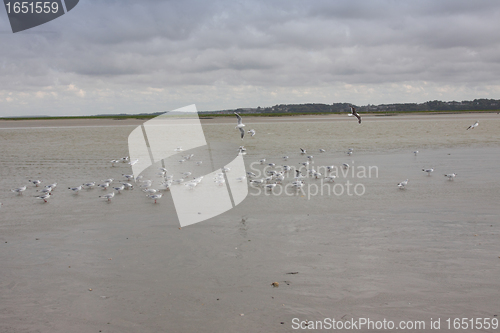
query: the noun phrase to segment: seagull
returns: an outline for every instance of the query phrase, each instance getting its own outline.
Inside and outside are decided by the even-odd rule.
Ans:
[[[443,176],[448,177],[449,180],[453,180],[457,175],[456,173],[452,173],[450,174],[446,174]]]
[[[158,191],[155,189],[143,189],[143,192],[151,194],[155,193]]]
[[[266,189],[270,190],[271,192],[274,188],[274,186],[275,188],[277,184],[275,183],[271,183],[273,184],[269,184],[265,185]]]
[[[408,179],[406,179],[406,180],[397,184],[397,185],[399,188],[400,189],[405,189],[405,188],[408,183]]]
[[[267,165],[274,168],[276,165],[275,163],[270,163]]]
[[[146,196],[154,200],[155,205],[156,204],[158,199],[160,199],[162,197],[162,193],[156,193],[158,194],[148,195]]]
[[[246,133],[249,133],[251,136],[252,138],[256,133],[257,132],[253,129],[250,130]]]
[[[117,163],[121,162],[118,160],[111,160],[110,162],[112,163],[112,167],[114,167],[116,164]]]
[[[129,181],[133,179],[134,177],[134,175],[128,175],[122,174],[123,178],[124,177]]]
[[[25,191],[27,187],[25,186],[21,187],[20,187],[13,189],[11,189],[11,191],[20,195],[21,194]]]
[[[245,132],[243,128],[245,126],[242,122],[242,118],[241,117],[238,113],[234,112],[235,116],[236,115],[238,122],[237,126],[234,128],[238,128],[240,130],[241,136],[242,141],[245,134]]]
[[[413,152],[416,157],[419,152],[418,150],[417,150]]]
[[[467,130],[472,129],[473,129],[479,125],[478,121],[475,122],[475,123],[467,128]]]
[[[305,149],[301,148],[300,147],[301,153],[302,154],[306,154],[307,153]]]
[[[123,163],[125,163],[129,161],[129,157],[127,155],[126,157],[123,157],[119,160]]]
[[[40,192],[44,194],[51,193],[52,189],[53,188],[44,188],[40,190],[37,190],[37,192]]]
[[[291,166],[285,165],[283,165],[283,170],[286,172],[291,170]]]
[[[102,180],[103,183],[112,183],[114,179],[113,179],[109,178],[111,179]]]
[[[352,106],[350,106],[351,110],[351,114],[348,115],[350,116],[354,116],[358,119],[358,123],[361,124],[361,120],[362,121],[360,116],[356,111],[356,109]]]
[[[133,185],[129,183],[122,183],[123,186],[124,184],[125,189],[129,190],[132,189],[133,189]]]
[[[135,160],[130,161],[128,164],[132,166],[136,164],[139,160],[137,159],[133,159]]]
[[[83,185],[83,186],[89,189],[93,188],[95,186],[95,182],[89,182],[84,184]]]
[[[30,180],[28,181],[32,183],[37,187],[38,187],[38,185],[43,181],[37,180]]]
[[[431,169],[422,169],[422,171],[427,172],[429,176],[430,176],[430,175],[434,170],[434,168],[429,168]]]
[[[224,167],[222,168],[223,172],[229,172],[231,169],[228,167]]]
[[[78,194],[81,189],[82,189],[82,185],[75,187],[69,187],[67,188],[71,190],[76,194]]]
[[[324,149],[319,149],[319,152],[322,153],[326,152],[326,150]]]
[[[178,148],[174,149],[175,152],[179,152],[183,151],[182,147],[176,147]]]
[[[184,184],[187,188],[191,190],[199,184],[199,182],[194,181],[190,181]]]
[[[123,183],[121,186],[113,187],[113,189],[117,191],[118,193],[122,193],[120,192],[125,189],[125,185]]]
[[[236,178],[237,181],[242,182],[247,178],[246,176],[243,176]]]
[[[300,162],[299,164],[301,164],[306,167],[310,164],[309,163],[308,161],[304,162]]]
[[[51,193],[46,193],[46,194],[39,196],[36,197],[36,198],[44,200],[45,204],[47,201],[48,198],[49,200]]]
[[[283,156],[284,157],[282,157],[284,161],[285,159],[285,161],[289,159],[289,156]]]
[[[98,186],[102,188],[104,190],[106,190],[109,186],[110,184],[106,182],[102,184],[98,184]]]
[[[115,193],[113,192],[102,196],[99,196],[99,198],[107,199],[107,201],[109,201],[114,197]]]
[[[261,163],[259,164],[264,164],[266,160],[265,158],[263,160],[262,158],[259,162]]]
[[[301,173],[300,170],[296,169],[295,172],[296,170],[296,174],[295,179],[297,180],[304,177]]]
[[[326,180],[332,182],[334,182],[334,179],[337,177],[333,175],[331,176],[329,176],[325,177]]]
[[[58,183],[52,183],[54,184],[46,185],[45,188],[50,188],[52,190],[56,188],[57,184]]]
[[[254,178],[258,176],[254,173],[252,172],[247,172],[247,174],[249,178]]]
[[[344,169],[348,169],[349,168],[349,164],[345,163],[342,164],[342,165]]]
[[[314,156],[310,155],[306,157],[308,158],[307,159],[311,161],[313,160]]]
[[[201,161],[200,161],[196,162],[197,167],[198,166],[200,166],[204,163]]]

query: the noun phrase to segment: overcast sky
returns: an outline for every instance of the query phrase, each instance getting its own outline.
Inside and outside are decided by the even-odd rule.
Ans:
[[[0,8],[0,116],[25,115],[85,115],[107,113],[134,113],[166,111],[192,104],[202,111],[244,107],[271,106],[276,104],[349,102],[357,105],[410,102],[424,102],[430,100],[468,100],[476,98],[500,99],[500,1],[424,0],[415,1],[383,0],[358,1],[348,0],[303,1],[283,0],[250,1],[227,0],[214,1],[106,0],[81,0],[72,11],[53,21],[26,31],[12,34],[5,8]]]

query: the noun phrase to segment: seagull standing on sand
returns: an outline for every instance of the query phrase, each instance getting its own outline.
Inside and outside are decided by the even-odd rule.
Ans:
[[[241,139],[243,140],[245,133],[244,129],[242,128],[246,125],[242,123],[242,119],[241,117],[238,113],[234,112],[237,118],[237,126],[234,128],[238,128],[240,131],[241,135]]]
[[[47,199],[49,199],[51,194],[52,193],[46,193],[46,194],[39,196],[36,197],[36,198],[44,200],[45,203],[47,203]]]
[[[351,110],[351,114],[348,115],[350,116],[354,116],[358,119],[358,123],[361,124],[361,120],[362,121],[360,116],[357,112],[355,108],[352,105],[350,106]]]
[[[446,174],[443,176],[448,177],[449,180],[454,180],[454,179],[457,175],[456,173],[452,173],[450,174]]]
[[[429,176],[430,176],[430,175],[434,170],[434,168],[430,168],[428,169],[422,169],[422,171],[427,172]]]
[[[114,197],[115,193],[113,192],[102,196],[99,196],[99,198],[107,199],[107,201],[109,201]]]
[[[467,128],[467,130],[472,129],[473,129],[479,125],[478,121],[475,122],[475,123]]]
[[[41,185],[41,181],[39,180],[29,180],[29,182],[33,183],[37,188],[40,183]]]
[[[67,188],[71,190],[76,194],[78,194],[81,189],[82,191],[82,185],[75,187],[69,187]]]
[[[400,189],[405,189],[405,188],[408,183],[408,179],[404,180],[406,181],[401,182],[397,185],[399,188]]]
[[[418,150],[417,150],[413,152],[416,157],[419,152]]]
[[[158,194],[148,195],[146,196],[154,200],[155,205],[156,204],[158,199],[160,199],[162,197],[162,193],[156,193]]]
[[[25,191],[27,187],[25,186],[21,187],[20,187],[13,189],[11,189],[11,191],[20,195]]]

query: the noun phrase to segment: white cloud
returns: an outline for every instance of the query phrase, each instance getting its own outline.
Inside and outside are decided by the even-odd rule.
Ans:
[[[0,110],[0,116],[11,115],[14,109],[17,114],[60,114],[72,110],[86,114],[103,113],[113,109],[119,112],[154,112],[172,109],[194,103],[202,110],[271,105],[282,103],[330,102],[351,102],[359,105],[400,102],[421,102],[434,99],[459,100],[481,97],[498,98],[500,87],[500,45],[499,24],[500,4],[492,1],[466,1],[454,0],[409,2],[383,1],[239,1],[220,0],[212,2],[191,0],[182,2],[140,1],[103,2],[90,0],[82,2],[69,13],[47,24],[23,33],[1,35],[0,94],[11,93],[10,101],[14,108]]]

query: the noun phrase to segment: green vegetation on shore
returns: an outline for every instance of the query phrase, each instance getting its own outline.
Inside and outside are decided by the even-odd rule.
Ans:
[[[471,101],[463,101],[459,102],[455,101],[448,102],[436,101],[430,101],[423,103],[386,104],[359,106],[354,105],[359,113],[367,114],[382,115],[411,114],[420,113],[429,114],[442,113],[446,114],[461,113],[500,112],[500,100],[490,99],[476,99]],[[315,115],[344,114],[350,111],[350,103],[335,103],[331,104],[311,103],[305,104],[281,104],[270,107],[244,108],[216,111],[199,111],[200,118],[207,118],[232,116],[235,111],[245,116],[266,117],[293,116],[302,115]],[[111,114],[87,116],[58,116],[10,117],[0,118],[0,120],[44,120],[48,119],[52,120],[57,119],[113,119],[117,120],[134,119],[144,120],[151,119],[163,113],[161,112],[147,114],[145,113],[132,115],[128,114]]]

